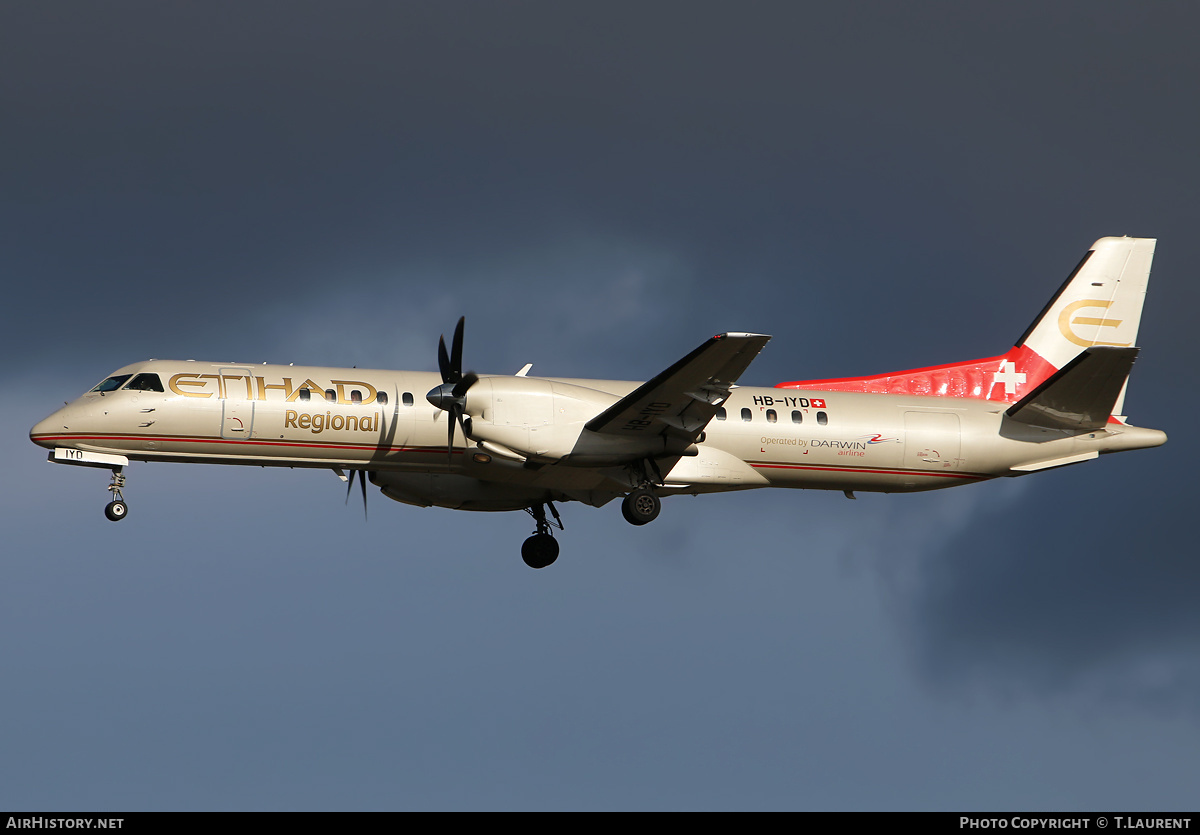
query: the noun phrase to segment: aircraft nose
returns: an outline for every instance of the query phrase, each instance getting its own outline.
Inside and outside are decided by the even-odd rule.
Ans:
[[[40,446],[51,449],[56,446],[54,437],[60,434],[65,428],[65,408],[57,411],[34,425],[30,431],[30,440]]]

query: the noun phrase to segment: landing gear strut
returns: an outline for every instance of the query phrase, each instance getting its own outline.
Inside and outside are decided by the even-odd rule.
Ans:
[[[563,530],[561,518],[552,503],[540,504],[525,509],[536,521],[536,532],[524,541],[521,551],[524,562],[531,568],[539,569],[551,565],[559,556],[559,546],[552,533],[553,525]],[[554,518],[553,524],[547,520],[545,510],[548,506]]]
[[[113,500],[106,505],[104,511],[106,518],[112,521],[120,521],[125,518],[128,512],[128,508],[122,494],[122,489],[125,483],[125,477],[121,471],[121,467],[114,467],[112,473],[112,479],[107,489],[113,496]]]

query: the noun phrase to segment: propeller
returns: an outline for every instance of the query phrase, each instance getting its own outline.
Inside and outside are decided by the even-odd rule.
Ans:
[[[447,351],[443,334],[439,337],[438,356],[439,369],[443,383],[430,391],[427,395],[427,399],[432,405],[449,413],[447,450],[448,456],[452,456],[456,423],[462,430],[465,437],[468,429],[464,420],[466,393],[480,378],[472,371],[462,372],[462,360],[463,336],[465,317],[460,317],[453,335],[450,352]]]
[[[356,474],[359,478],[361,489],[364,512],[364,519],[368,520],[367,511],[367,472],[360,470],[349,470],[348,485],[346,500],[347,505],[353,486]]]

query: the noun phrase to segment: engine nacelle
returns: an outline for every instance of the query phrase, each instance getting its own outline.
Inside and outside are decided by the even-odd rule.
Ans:
[[[556,462],[580,466],[602,466],[665,453],[665,439],[661,436],[631,438],[593,433],[585,429],[586,422],[620,399],[606,392],[566,383],[526,377],[486,377],[478,380],[466,394],[465,413],[471,417],[469,437],[512,450],[531,460],[545,463]]]

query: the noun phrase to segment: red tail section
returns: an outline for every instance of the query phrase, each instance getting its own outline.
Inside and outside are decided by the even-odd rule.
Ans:
[[[812,380],[779,383],[776,387],[794,389],[931,396],[967,397],[1013,404],[1058,370],[1026,345],[1021,345],[1000,356],[895,372],[877,376]]]
[[[1001,356],[864,377],[814,380],[779,383],[778,388],[930,396],[963,397],[1015,404],[1091,346],[1126,348],[1135,345],[1154,249],[1154,239],[1108,237],[1097,241],[1013,348]],[[1125,394],[1123,389],[1114,402],[1114,412],[1121,413]]]

